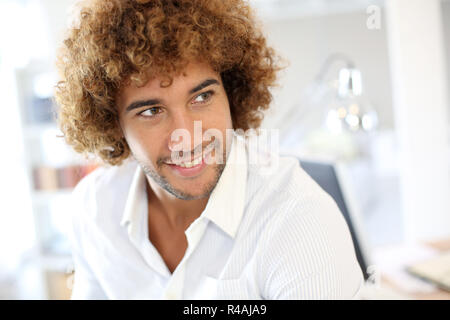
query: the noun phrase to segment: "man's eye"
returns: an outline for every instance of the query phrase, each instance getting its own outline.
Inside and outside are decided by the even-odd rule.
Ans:
[[[161,108],[159,107],[153,107],[148,109],[147,109],[139,113],[138,115],[148,117],[153,117],[161,112]]]
[[[208,91],[203,93],[202,93],[195,98],[193,102],[196,103],[203,103],[209,101],[214,93],[213,91]]]

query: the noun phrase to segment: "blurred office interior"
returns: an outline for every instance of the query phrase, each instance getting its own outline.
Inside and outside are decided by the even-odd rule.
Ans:
[[[404,271],[408,264],[436,256],[450,249],[450,119],[450,1],[432,0],[251,0],[269,42],[290,65],[280,73],[279,86],[273,90],[273,106],[266,112],[263,128],[279,130],[280,152],[314,161],[339,163],[344,170],[339,177],[342,184],[367,258],[375,271],[392,290],[392,298],[450,298],[435,283],[420,279]],[[69,227],[66,204],[71,191],[78,181],[99,165],[95,159],[86,159],[74,153],[60,137],[54,119],[53,88],[57,80],[54,64],[56,50],[75,9],[73,0],[0,0],[0,84],[2,100],[1,135],[3,144],[1,161],[0,242],[0,299],[69,299],[73,272],[66,234]]]

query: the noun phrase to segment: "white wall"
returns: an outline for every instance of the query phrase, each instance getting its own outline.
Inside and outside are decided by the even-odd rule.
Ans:
[[[269,43],[290,61],[291,65],[282,73],[280,78],[281,88],[273,90],[275,101],[264,122],[264,127],[273,127],[277,117],[284,112],[285,108],[297,103],[300,97],[300,91],[307,86],[318,72],[323,62],[329,54],[336,52],[345,53],[352,58],[362,73],[365,92],[378,113],[380,124],[380,129],[394,129],[394,124],[392,104],[391,80],[390,76],[386,29],[385,12],[382,7],[381,16],[381,28],[377,30],[369,30],[366,26],[368,14],[364,11],[337,14],[324,16],[292,18],[288,20],[263,20]],[[443,1],[443,16],[448,76],[450,80],[450,1]]]
[[[42,5],[46,21],[47,29],[51,47],[50,52],[54,55],[57,47],[59,47],[60,43],[63,39],[63,36],[68,22],[69,11],[71,7],[75,2],[75,0],[36,0]]]
[[[449,86],[448,89],[450,93],[450,1],[443,1],[442,4],[443,23],[444,31],[444,37],[446,53],[447,69],[447,75],[449,80],[448,83]],[[449,140],[450,138],[450,132],[449,134]],[[449,105],[449,110],[450,110],[450,106]],[[449,118],[449,122],[450,124],[450,120]]]
[[[379,114],[380,128],[393,128],[393,121],[390,82],[388,55],[384,14],[382,13],[382,22],[380,30],[369,30],[366,26],[368,15],[365,11],[359,12],[337,14],[328,16],[310,17],[294,19],[287,21],[264,21],[266,33],[270,44],[274,46],[282,55],[290,61],[291,65],[282,75],[281,80],[282,88],[274,90],[275,101],[272,110],[268,112],[264,124],[267,128],[272,126],[276,117],[283,112],[284,108],[296,103],[300,96],[299,91],[305,88],[317,74],[326,58],[331,54],[337,52],[344,53],[350,57],[362,72],[363,83],[367,96]]]
[[[399,0],[386,2],[386,11],[388,15],[388,26],[391,67],[396,134],[400,151],[401,194],[403,209],[405,235],[408,240],[427,239],[438,236],[445,237],[450,235],[450,202],[448,196],[450,192],[450,160],[448,135],[449,131],[448,114],[449,101],[447,79],[447,65],[444,44],[441,4],[440,0]]]

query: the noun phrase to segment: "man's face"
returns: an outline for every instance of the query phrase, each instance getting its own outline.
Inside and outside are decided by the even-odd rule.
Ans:
[[[217,183],[224,168],[230,141],[226,141],[226,129],[232,129],[232,123],[228,99],[220,75],[213,70],[209,65],[198,63],[190,63],[181,75],[174,77],[171,86],[161,87],[168,79],[157,77],[152,79],[144,86],[139,88],[133,85],[126,86],[120,91],[117,101],[120,123],[125,137],[133,155],[148,176],[161,187],[179,199],[190,200],[203,198],[209,196]],[[221,133],[222,138],[217,134],[209,141],[202,139],[203,135],[209,128]],[[178,150],[183,150],[183,159],[174,157]],[[194,135],[194,121],[202,121],[197,123],[197,133]],[[216,147],[210,152],[213,140]],[[201,130],[198,129],[201,122]]]

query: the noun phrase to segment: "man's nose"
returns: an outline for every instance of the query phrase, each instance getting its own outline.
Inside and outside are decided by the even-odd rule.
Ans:
[[[168,147],[171,152],[182,151],[186,157],[186,153],[190,154],[193,150],[198,148],[202,143],[202,136],[201,121],[192,117],[186,112],[178,112],[173,115],[171,123],[171,127],[169,132],[168,143]]]

